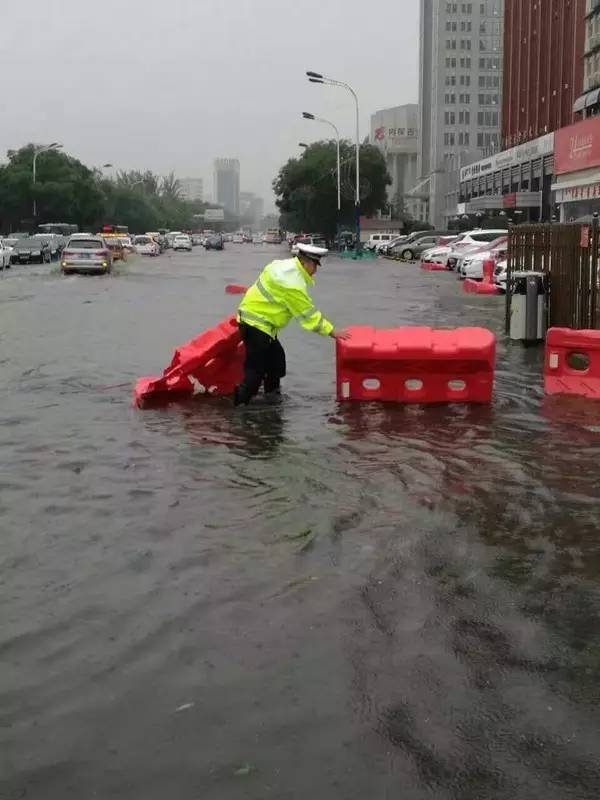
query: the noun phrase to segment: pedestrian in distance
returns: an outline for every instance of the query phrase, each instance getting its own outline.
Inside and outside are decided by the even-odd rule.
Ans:
[[[333,324],[315,307],[308,293],[308,288],[314,284],[314,276],[328,250],[311,245],[296,244],[297,255],[290,259],[273,261],[264,268],[256,281],[246,292],[238,309],[237,320],[246,351],[243,380],[235,389],[234,405],[247,405],[263,384],[265,396],[280,394],[280,383],[286,372],[285,352],[278,338],[279,333],[294,317],[305,330],[340,340],[350,339],[348,331],[335,329]]]

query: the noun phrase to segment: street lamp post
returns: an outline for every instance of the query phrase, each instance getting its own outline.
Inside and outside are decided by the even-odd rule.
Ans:
[[[33,204],[33,214],[34,220],[37,220],[37,203],[35,195],[35,188],[37,177],[37,159],[42,153],[60,150],[64,145],[54,142],[49,145],[42,145],[34,146],[33,162],[32,169],[32,181],[34,189]]]
[[[339,225],[339,219],[341,208],[341,183],[340,160],[340,135],[337,126],[332,122],[326,119],[318,117],[307,112],[303,112],[303,118],[305,119],[323,123],[328,125],[334,129],[336,135],[337,157],[337,200],[338,222]]]
[[[349,84],[326,77],[319,73],[307,70],[306,75],[311,83],[315,83],[335,86],[343,88],[350,92],[354,98],[356,109],[356,180],[355,203],[355,215],[356,245],[358,251],[360,248],[360,124],[359,105],[358,98],[355,91]]]

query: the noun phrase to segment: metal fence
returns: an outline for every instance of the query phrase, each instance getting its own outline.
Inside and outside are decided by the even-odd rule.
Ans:
[[[533,271],[545,273],[548,280],[547,322],[549,327],[567,327],[577,329],[600,328],[600,293],[598,285],[600,258],[600,229],[597,224],[588,226],[576,224],[534,224],[512,227],[509,231],[507,275],[507,287],[511,287],[511,277],[516,272]],[[507,291],[507,332],[510,324],[510,291]]]

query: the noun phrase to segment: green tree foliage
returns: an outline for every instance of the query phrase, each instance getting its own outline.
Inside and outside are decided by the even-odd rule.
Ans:
[[[8,151],[8,162],[0,167],[0,231],[7,232],[17,230],[33,230],[38,222],[65,222],[77,224],[81,230],[98,229],[104,222],[127,225],[132,232],[140,233],[164,227],[182,230],[202,227],[202,222],[195,215],[202,214],[208,204],[182,200],[180,183],[172,173],[163,177],[148,171],[119,172],[115,180],[108,180],[97,170],[90,169],[76,159],[61,151],[51,151],[40,154],[37,161],[37,179],[34,187],[32,176],[34,145],[28,145],[17,151]],[[37,219],[33,218],[33,197],[37,202]]]
[[[273,186],[282,218],[282,227],[292,231],[320,232],[331,238],[335,235],[338,223],[337,210],[336,141],[319,141],[306,148],[301,157],[291,159],[281,168]],[[387,206],[386,188],[391,182],[383,156],[377,148],[364,143],[360,148],[361,214],[368,216]],[[342,141],[340,147],[342,198],[340,224],[352,228],[354,224],[355,177],[355,148],[349,141]]]

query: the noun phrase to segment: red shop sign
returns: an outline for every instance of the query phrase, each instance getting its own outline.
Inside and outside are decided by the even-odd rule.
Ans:
[[[585,248],[589,248],[590,236],[590,227],[587,225],[581,225],[581,232],[580,247]]]
[[[559,130],[555,132],[554,143],[554,170],[556,174],[568,173],[600,165],[600,117],[591,117],[575,124]]]

